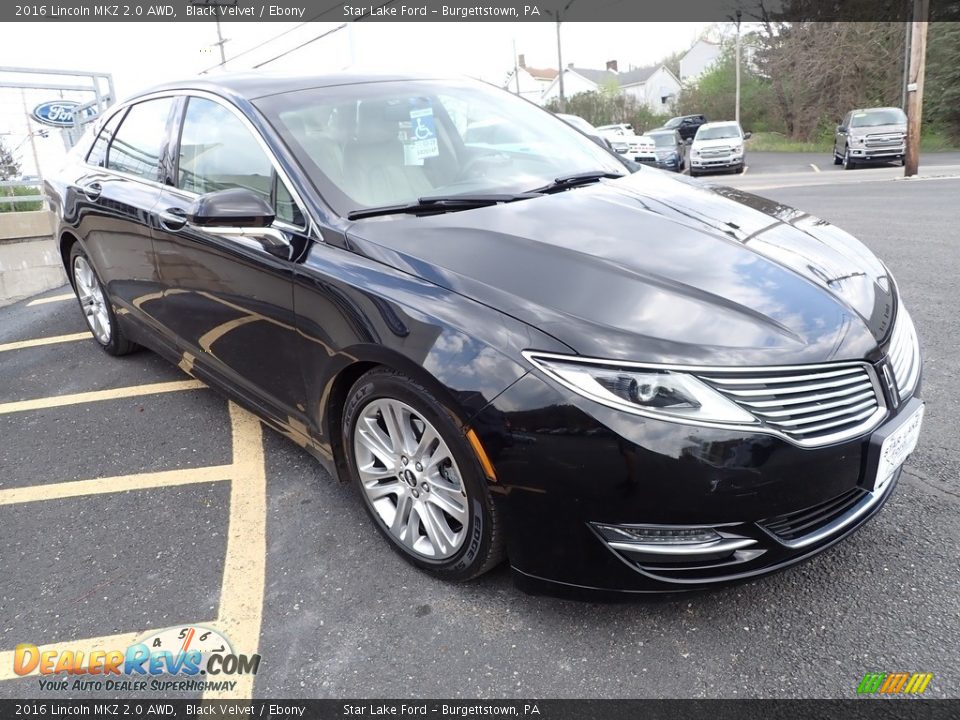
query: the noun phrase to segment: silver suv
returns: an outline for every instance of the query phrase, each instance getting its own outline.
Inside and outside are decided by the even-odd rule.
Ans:
[[[904,157],[907,119],[905,114],[901,109],[893,107],[856,109],[847,114],[836,129],[833,151],[834,163],[838,165],[842,164],[845,169],[853,169],[859,165],[871,163],[887,163],[893,161],[902,161]]]

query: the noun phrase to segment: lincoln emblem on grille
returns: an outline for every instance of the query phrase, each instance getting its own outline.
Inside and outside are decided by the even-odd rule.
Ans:
[[[898,391],[889,360],[885,359],[881,364],[883,379],[887,386],[889,396],[894,409],[899,405],[900,399]]]

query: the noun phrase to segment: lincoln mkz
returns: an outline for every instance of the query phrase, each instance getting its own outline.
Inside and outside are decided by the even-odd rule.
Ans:
[[[375,527],[401,556],[428,573],[451,582],[473,578],[508,558],[516,583],[528,591],[637,593],[699,589],[781,570],[825,549],[861,527],[889,498],[919,434],[921,360],[917,335],[891,271],[860,242],[831,224],[770,200],[645,167],[632,173],[618,156],[531,103],[478,82],[404,75],[303,77],[240,75],[161,86],[104,112],[47,188],[56,210],[59,250],[94,339],[112,356],[146,346],[223,393],[308,450],[336,477],[353,484]],[[487,123],[505,128],[502,139],[467,142],[467,129]]]

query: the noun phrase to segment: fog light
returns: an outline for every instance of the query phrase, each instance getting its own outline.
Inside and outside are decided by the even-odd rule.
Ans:
[[[594,526],[599,530],[606,540],[619,542],[634,541],[639,543],[662,544],[701,544],[719,541],[721,537],[713,528],[707,528],[659,526],[615,526],[598,524]]]

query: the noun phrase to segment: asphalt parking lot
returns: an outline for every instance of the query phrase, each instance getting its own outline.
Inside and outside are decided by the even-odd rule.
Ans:
[[[920,333],[926,363],[923,394],[929,403],[921,442],[888,506],[858,534],[805,564],[765,579],[687,597],[625,604],[594,604],[528,596],[513,589],[506,567],[463,586],[442,585],[406,565],[377,535],[353,489],[331,479],[300,448],[149,352],[108,359],[87,336],[79,309],[65,287],[0,310],[0,661],[0,698],[44,697],[35,678],[14,677],[11,652],[18,642],[81,647],[129,642],[148,630],[196,622],[222,630],[242,650],[263,655],[256,679],[233,692],[261,697],[852,697],[864,672],[934,672],[927,697],[960,697],[960,450],[956,439],[960,420],[960,315],[960,253],[954,219],[960,179],[897,181],[881,176],[885,169],[838,174],[836,184],[819,177],[797,185],[799,168],[753,174],[719,179],[807,210],[854,232],[888,264],[900,283]]]

